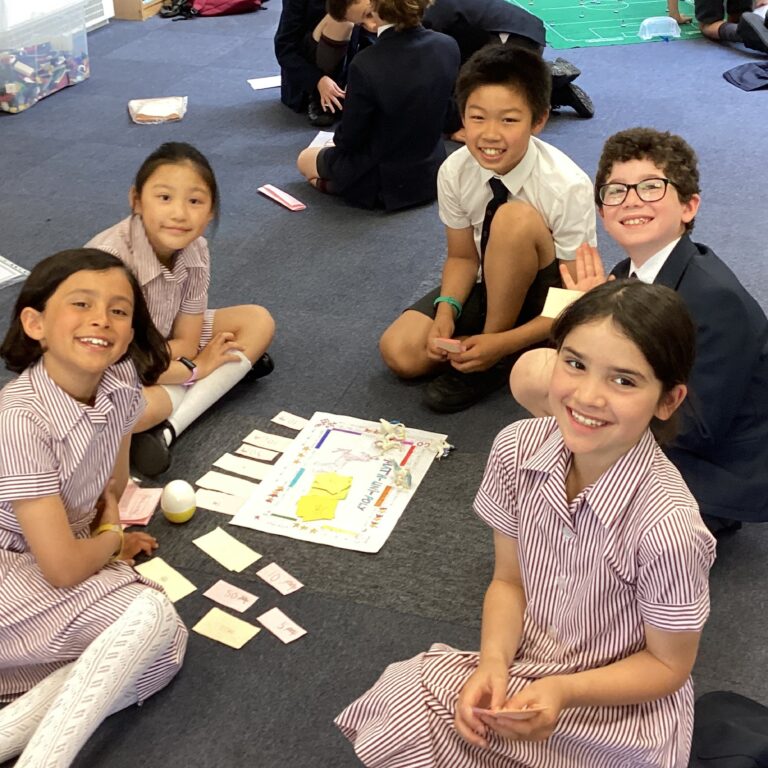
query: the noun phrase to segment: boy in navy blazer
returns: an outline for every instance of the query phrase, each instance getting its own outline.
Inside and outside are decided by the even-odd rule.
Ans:
[[[715,534],[740,527],[740,521],[768,521],[768,320],[763,310],[725,263],[706,246],[693,242],[689,236],[700,201],[697,162],[692,148],[680,137],[651,129],[637,128],[614,134],[605,144],[596,176],[596,202],[606,230],[630,256],[615,267],[611,275],[617,278],[635,277],[649,283],[660,283],[678,291],[688,306],[697,328],[697,354],[678,433],[664,448],[681,473],[698,502],[706,523]],[[553,359],[551,350],[537,350],[520,358],[511,375],[512,394],[536,416],[548,413],[546,394]],[[584,291],[605,279],[597,250],[583,247],[577,257],[581,265],[579,281],[563,275],[565,286]]]
[[[435,200],[437,171],[445,156],[442,129],[459,66],[459,48],[451,37],[422,28],[421,17],[428,0],[374,0],[372,6],[379,36],[378,41],[355,56],[350,66],[342,120],[334,135],[334,147],[310,147],[302,151],[297,162],[299,170],[313,185],[324,191],[341,195],[348,204],[368,208],[383,206],[388,212]]]

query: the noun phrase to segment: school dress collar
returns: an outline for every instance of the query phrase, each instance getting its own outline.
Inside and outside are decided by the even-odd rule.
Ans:
[[[189,268],[206,267],[199,248],[195,247],[197,240],[175,254],[173,270],[169,270],[160,262],[148,240],[142,218],[139,214],[133,214],[130,218],[128,236],[130,249],[135,256],[133,268],[141,286],[145,286],[158,277],[174,282],[181,282],[185,280]]]
[[[53,381],[47,372],[41,358],[29,370],[30,385],[43,406],[46,413],[50,416],[49,425],[52,436],[59,440],[65,439],[83,418],[87,418],[93,426],[99,429],[106,425],[108,416],[114,409],[114,399],[118,392],[133,388],[127,381],[127,366],[133,368],[133,361],[127,360],[116,363],[105,371],[99,384],[93,406],[88,406],[76,400]]]
[[[519,163],[504,176],[499,177],[508,191],[513,197],[519,195],[525,183],[529,178],[536,163],[538,154],[538,150],[532,137],[525,154]],[[495,175],[491,170],[483,169],[481,176],[484,183],[487,183]]]
[[[637,444],[620,458],[590,486],[580,494],[606,529],[610,529],[629,505],[642,480],[650,469],[657,446],[655,439],[648,428]],[[565,495],[565,480],[572,458],[572,453],[565,445],[559,429],[555,428],[542,445],[521,466],[524,471],[537,472],[548,476],[541,488],[542,494],[559,514],[567,513],[567,503]]]

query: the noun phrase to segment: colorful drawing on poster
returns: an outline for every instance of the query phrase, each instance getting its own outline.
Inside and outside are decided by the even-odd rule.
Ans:
[[[377,552],[383,546],[436,456],[442,456],[447,449],[446,435],[407,428],[397,422],[374,422],[344,416],[316,412],[232,520],[233,524],[317,543],[365,552]]]

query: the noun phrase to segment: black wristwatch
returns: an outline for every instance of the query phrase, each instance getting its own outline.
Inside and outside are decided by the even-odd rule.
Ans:
[[[197,377],[197,367],[196,363],[192,360],[183,356],[181,356],[176,360],[181,363],[190,371],[190,375],[188,379],[183,383],[184,387],[190,385],[196,381]]]

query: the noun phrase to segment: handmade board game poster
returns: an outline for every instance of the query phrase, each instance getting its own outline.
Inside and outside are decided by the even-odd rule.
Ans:
[[[386,422],[375,422],[321,412],[316,412],[232,519],[233,524],[303,540],[363,552],[377,552],[383,546],[436,456],[442,454],[446,436]]]

